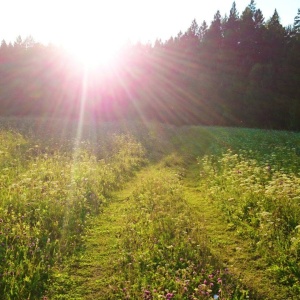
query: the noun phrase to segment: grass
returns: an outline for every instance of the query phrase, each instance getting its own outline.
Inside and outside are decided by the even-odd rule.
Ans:
[[[200,159],[202,174],[201,172],[200,186],[205,192],[206,196],[220,206],[228,223],[227,227],[241,237],[248,240],[250,244],[248,248],[252,250],[253,255],[260,263],[256,264],[258,268],[263,270],[264,277],[275,285],[279,283],[282,284],[277,296],[280,300],[280,293],[284,292],[285,297],[296,297],[299,292],[299,277],[298,244],[298,226],[300,222],[299,207],[299,174],[294,172],[298,170],[299,160],[293,149],[277,147],[268,160],[260,160],[260,154],[257,159],[247,158],[247,153],[234,154],[230,151],[222,155],[218,161],[212,161],[207,157]],[[277,159],[283,153],[282,160]],[[273,288],[273,295],[278,288]],[[255,155],[250,153],[251,157]]]
[[[127,178],[131,176],[134,169],[138,168],[144,161],[144,153],[142,147],[132,137],[124,135],[114,136],[112,142],[113,150],[106,159],[98,159],[86,143],[81,143],[71,152],[55,151],[39,145],[33,145],[20,135],[12,132],[1,132],[2,143],[1,180],[0,230],[1,258],[0,272],[1,276],[0,289],[7,299],[33,299],[44,296],[45,288],[55,266],[63,261],[65,256],[69,256],[79,250],[83,242],[86,227],[91,216],[98,214],[112,191],[118,189]]]
[[[207,244],[207,235],[202,232],[202,226],[197,214],[191,212],[183,194],[183,187],[177,174],[172,169],[166,168],[164,162],[158,165],[146,167],[124,190],[117,192],[96,223],[88,236],[87,247],[81,257],[57,274],[58,279],[50,297],[54,299],[173,299],[198,299],[214,296],[223,299],[245,299],[247,292],[236,287],[241,285],[236,282],[227,269],[212,256]],[[168,165],[171,159],[167,159]],[[162,183],[161,177],[165,178]]]
[[[250,299],[282,299],[282,294],[287,295],[287,292],[283,286],[278,286],[272,278],[266,276],[266,270],[267,265],[265,261],[253,251],[251,239],[246,239],[245,236],[239,234],[234,226],[229,222],[221,204],[209,195],[205,196],[205,189],[199,186],[200,175],[199,172],[199,166],[193,166],[188,170],[185,182],[185,194],[191,207],[195,210],[199,210],[202,227],[207,236],[207,245],[210,249],[211,253],[228,268],[233,276],[247,288]],[[198,177],[198,181],[194,180]]]
[[[189,126],[179,128],[157,124],[116,123],[84,124],[78,131],[77,124],[60,120],[2,119],[0,135],[0,200],[0,262],[2,299],[217,299],[296,299],[299,293],[300,214],[299,209],[299,134],[286,132]]]

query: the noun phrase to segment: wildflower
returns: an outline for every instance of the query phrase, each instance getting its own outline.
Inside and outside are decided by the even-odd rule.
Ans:
[[[167,293],[166,298],[168,300],[172,299],[174,296],[174,294],[172,293]]]
[[[215,300],[219,298],[220,297],[216,294],[215,293],[214,298]]]
[[[146,300],[148,300],[152,299],[151,292],[148,290],[144,290],[144,297],[142,297]]]

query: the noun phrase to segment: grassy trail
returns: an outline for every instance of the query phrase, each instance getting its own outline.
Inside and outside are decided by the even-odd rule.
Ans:
[[[300,187],[300,135],[293,133],[234,128],[214,128],[194,126],[175,127],[161,124],[97,124],[84,124],[80,143],[73,123],[66,126],[59,121],[52,129],[52,122],[35,122],[18,119],[15,124],[8,123],[0,131],[0,194],[2,202],[0,209],[0,299],[10,300],[19,299],[163,299],[182,300],[199,299],[246,300],[250,291],[250,299],[299,299],[300,289]]]
[[[213,255],[226,266],[228,267],[231,273],[243,283],[246,287],[250,289],[252,295],[251,299],[276,299],[281,300],[284,294],[282,286],[278,286],[275,281],[273,282],[267,277],[265,271],[267,267],[266,263],[258,256],[254,254],[249,240],[242,237],[237,234],[236,230],[231,228],[228,224],[225,216],[216,203],[211,200],[204,197],[199,186],[199,167],[195,164],[188,167],[184,182],[185,196],[192,209],[199,212],[200,221],[206,233],[209,243],[208,247]]]
[[[124,189],[114,193],[108,205],[104,207],[103,211],[93,222],[89,231],[88,231],[85,243],[85,250],[80,258],[77,259],[70,264],[67,270],[62,270],[62,273],[57,275],[58,282],[60,282],[56,288],[54,286],[53,299],[111,299],[112,288],[111,283],[114,282],[114,278],[118,270],[114,269],[116,265],[115,261],[119,259],[119,244],[126,216],[130,206],[130,197],[137,182],[142,180],[147,174],[152,172],[152,168],[150,167],[140,171],[137,176],[125,185]]]
[[[86,248],[81,258],[71,263],[68,270],[57,275],[58,285],[51,299],[116,299],[113,295],[114,283],[118,284],[118,271],[116,262],[120,257],[120,245],[122,241],[122,231],[127,218],[131,211],[132,201],[131,196],[137,185],[148,177],[157,175],[160,169],[155,166],[149,166],[141,171],[129,182],[125,185],[124,189],[114,193],[112,198],[99,217],[95,219],[87,235],[86,242]],[[207,247],[215,259],[228,268],[235,278],[241,281],[243,286],[247,286],[251,292],[251,299],[282,299],[283,292],[282,287],[278,287],[265,276],[265,266],[264,261],[252,253],[250,242],[237,235],[228,225],[224,216],[216,204],[209,199],[204,198],[199,186],[198,165],[192,164],[186,168],[186,172],[182,182],[185,198],[193,214],[199,221],[200,229],[204,234],[204,238],[208,243]]]

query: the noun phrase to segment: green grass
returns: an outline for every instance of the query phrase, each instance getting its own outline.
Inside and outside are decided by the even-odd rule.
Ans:
[[[1,299],[207,299],[297,299],[299,292],[300,217],[299,200],[300,135],[296,133],[243,129],[188,126],[180,128],[159,124],[125,123],[85,123],[79,129],[77,123],[60,120],[32,119],[1,119],[0,142],[0,276]]]
[[[248,158],[247,152],[236,154],[230,151],[224,154],[217,160],[213,157],[205,157],[199,160],[201,173],[199,182],[199,186],[206,196],[222,209],[227,224],[227,228],[234,231],[237,235],[249,241],[252,252],[257,261],[262,261],[256,266],[263,270],[264,276],[275,285],[281,283],[281,291],[285,291],[285,297],[296,297],[299,293],[299,279],[300,271],[298,258],[299,254],[299,236],[298,229],[300,222],[299,197],[300,193],[299,184],[299,157],[295,154],[295,150],[282,146],[274,149],[269,158],[265,161],[266,155],[261,160],[261,154],[257,153],[257,159],[253,159],[254,153],[250,153],[251,158]],[[277,286],[273,291],[277,291]]]
[[[127,184],[125,189],[115,193],[108,206],[104,208],[102,215],[96,222],[88,235],[86,248],[81,257],[77,257],[64,268],[57,270],[56,280],[50,293],[50,299],[173,299],[200,299],[215,295],[219,295],[226,299],[245,299],[247,293],[220,261],[216,260],[208,247],[208,237],[202,230],[202,221],[190,208],[184,197],[184,191],[179,175],[172,169],[166,168],[164,162],[158,165],[146,167],[134,180]]]
[[[53,267],[62,262],[66,256],[73,254],[82,246],[86,227],[91,216],[98,214],[111,193],[120,187],[145,160],[143,147],[130,136],[126,135],[113,136],[113,150],[106,159],[98,159],[86,143],[82,142],[74,148],[73,152],[54,151],[38,145],[33,145],[18,134],[11,132],[1,132],[2,144],[1,177],[0,238],[1,250],[0,254],[1,258],[0,272],[1,276],[0,289],[7,299],[33,299],[43,296],[48,281],[51,277]]]

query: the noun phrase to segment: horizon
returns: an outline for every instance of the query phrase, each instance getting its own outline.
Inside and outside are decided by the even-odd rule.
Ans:
[[[99,36],[102,44],[107,43],[113,44],[111,48],[115,48],[129,42],[153,43],[157,39],[164,41],[175,36],[181,31],[187,30],[194,18],[199,25],[205,20],[209,26],[216,11],[220,10],[222,17],[229,13],[233,0],[217,1],[205,6],[195,0],[183,1],[172,1],[167,0],[162,3],[156,0],[150,2],[146,1],[129,0],[122,2],[115,0],[110,2],[89,0],[85,1],[72,1],[66,0],[62,2],[57,0],[51,1],[44,1],[30,0],[25,2],[18,0],[0,1],[0,5],[2,12],[0,23],[1,28],[7,28],[6,32],[2,31],[0,35],[0,39],[12,44],[20,34],[23,39],[31,35],[35,41],[45,45],[52,44],[69,48],[78,45],[78,41],[82,41],[86,44],[92,44]],[[271,17],[276,8],[283,26],[292,25],[295,17],[300,6],[296,0],[290,0],[288,5],[280,1],[255,1],[257,8],[261,9],[266,21]],[[250,1],[237,0],[236,5],[240,15]]]

